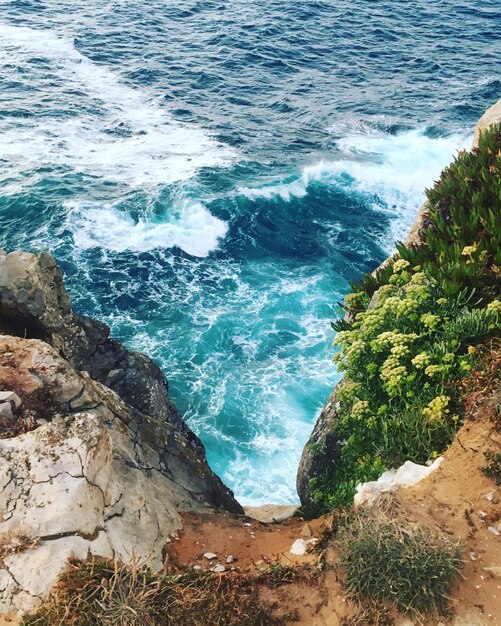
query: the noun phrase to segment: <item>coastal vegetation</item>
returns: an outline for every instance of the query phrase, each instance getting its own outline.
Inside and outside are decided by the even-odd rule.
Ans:
[[[235,574],[222,576],[213,573],[193,570],[168,574],[156,574],[144,565],[127,565],[101,559],[93,559],[86,562],[73,561],[61,576],[50,597],[37,612],[23,617],[22,626],[148,626],[178,626],[182,625],[199,626],[279,626],[291,620],[291,615],[275,617],[270,608],[261,602],[257,593],[258,585],[276,586],[290,583],[292,579],[291,569],[276,565],[261,571],[255,575]]]
[[[400,611],[416,614],[433,613],[443,614],[449,605],[448,593],[462,566],[462,545],[441,533],[421,525],[408,523],[396,517],[389,516],[387,511],[381,510],[375,511],[371,510],[349,515],[345,517],[337,533],[336,542],[340,550],[340,566],[344,574],[344,580],[347,590],[366,604],[372,602],[381,607],[391,600]]]
[[[475,366],[479,346],[491,337],[499,335],[501,315],[499,288],[501,273],[501,125],[496,125],[481,134],[478,147],[469,152],[461,152],[433,188],[427,191],[428,202],[421,227],[419,243],[397,244],[397,254],[374,274],[367,275],[345,298],[343,316],[332,324],[337,333],[334,344],[339,348],[333,359],[345,376],[336,393],[337,418],[334,428],[340,451],[335,458],[326,458],[323,474],[312,479],[313,495],[319,512],[351,504],[358,483],[375,480],[388,468],[398,466],[407,460],[425,463],[437,457],[448,447],[462,422],[463,412],[460,396],[460,383]]]

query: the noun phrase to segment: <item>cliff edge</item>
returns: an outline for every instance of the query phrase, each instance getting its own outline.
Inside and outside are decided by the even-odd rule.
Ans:
[[[297,479],[297,489],[301,502],[303,511],[308,514],[314,515],[318,508],[314,500],[312,484],[326,472],[326,468],[333,467],[339,461],[342,448],[344,444],[335,433],[333,428],[338,419],[338,391],[343,380],[333,390],[324,408],[316,422],[312,433],[303,451],[298,470]],[[476,126],[472,148],[478,147],[480,132],[496,124],[501,123],[501,99],[487,110]],[[420,232],[428,217],[429,205],[425,202],[419,212],[406,240],[406,244],[414,245],[420,243]],[[388,264],[389,259],[379,267],[383,268]]]
[[[180,511],[198,512],[220,510],[244,513],[232,493],[209,468],[202,443],[183,421],[169,397],[166,379],[156,364],[144,355],[130,351],[110,337],[107,325],[73,312],[61,272],[51,254],[0,253],[0,615],[26,610],[39,604],[70,559],[101,556],[126,562],[147,560],[155,567],[162,567],[162,549],[182,526]]]

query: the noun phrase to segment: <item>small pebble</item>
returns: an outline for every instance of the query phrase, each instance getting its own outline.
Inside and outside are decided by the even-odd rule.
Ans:
[[[211,560],[217,558],[217,554],[216,554],[212,552],[207,552],[203,555],[206,559]]]
[[[488,531],[497,536],[499,536],[501,534],[499,530],[497,528],[493,527],[488,527]]]
[[[228,555],[226,559],[226,563],[229,564],[233,563],[235,561],[235,557],[232,555]]]
[[[494,498],[494,492],[490,492],[490,493],[486,495],[486,499],[490,502],[492,502]]]
[[[193,570],[199,571],[202,570],[202,567],[198,565],[193,565]]]
[[[477,556],[475,552],[471,552],[470,555],[470,559],[473,561],[477,560]]]

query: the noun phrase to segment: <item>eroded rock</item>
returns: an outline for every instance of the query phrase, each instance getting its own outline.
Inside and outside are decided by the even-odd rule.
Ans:
[[[109,329],[102,323],[73,313],[59,268],[50,254],[0,253],[0,334],[0,384],[0,406],[23,427],[4,431],[0,443],[0,582],[0,614],[25,611],[38,604],[48,592],[70,557],[86,559],[90,554],[125,561],[144,560],[161,568],[163,547],[182,525],[179,511],[207,511],[220,508],[243,514],[232,493],[208,467],[203,445],[182,420],[169,398],[166,380],[159,368],[144,355],[129,352],[119,343],[109,338]]]

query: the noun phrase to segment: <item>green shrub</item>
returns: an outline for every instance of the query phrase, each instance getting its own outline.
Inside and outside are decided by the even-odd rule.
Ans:
[[[362,513],[349,517],[340,525],[337,540],[341,556],[340,562],[347,589],[361,600],[371,600],[377,603],[393,602],[401,611],[415,613],[443,613],[447,608],[447,595],[462,565],[460,544],[453,542],[444,535],[428,528],[388,519],[384,514],[376,515],[372,512],[368,514]]]
[[[501,269],[501,125],[481,135],[478,149],[460,154],[452,165],[444,171],[439,182],[428,192],[429,208],[421,233],[422,245],[397,245],[399,255],[373,276],[366,277],[344,300],[349,316],[332,324],[337,333],[334,343],[340,348],[333,360],[345,374],[344,381],[337,391],[338,408],[335,429],[340,448],[336,458],[326,459],[323,474],[312,479],[312,492],[320,511],[351,503],[357,483],[377,479],[382,472],[407,460],[423,463],[434,458],[448,447],[461,422],[462,414],[458,384],[475,364],[476,344],[500,332],[501,303],[498,299]]]

